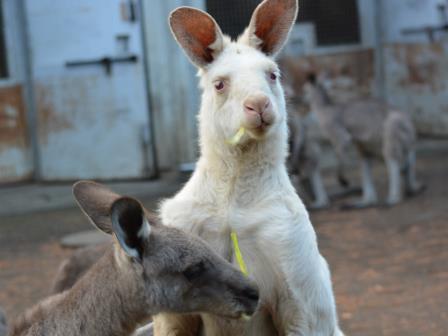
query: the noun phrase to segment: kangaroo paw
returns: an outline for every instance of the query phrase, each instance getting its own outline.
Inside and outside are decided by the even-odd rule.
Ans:
[[[416,187],[410,188],[409,187],[406,191],[406,196],[410,197],[414,197],[420,194],[421,194],[426,191],[427,187],[425,184],[423,184],[419,183]]]
[[[378,206],[378,205],[377,201],[368,201],[363,200],[359,201],[350,203],[345,203],[340,206],[340,209],[346,211],[351,210],[364,209]]]
[[[317,211],[327,209],[330,207],[330,203],[328,202],[312,202],[308,207],[309,210],[312,211]]]

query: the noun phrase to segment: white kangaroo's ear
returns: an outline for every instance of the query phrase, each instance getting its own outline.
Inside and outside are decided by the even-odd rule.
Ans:
[[[112,234],[112,224],[110,218],[110,210],[112,203],[120,197],[120,196],[103,185],[90,181],[79,181],[73,185],[73,194],[79,206],[87,216],[95,227],[108,234]]]
[[[244,33],[238,40],[260,50],[268,56],[275,56],[280,51],[287,40],[290,32],[296,20],[298,12],[298,0],[264,0],[255,10],[253,14],[249,25]]]
[[[121,247],[127,255],[140,261],[142,261],[146,242],[151,233],[151,227],[149,222],[145,215],[145,212],[141,204],[135,199],[128,197],[121,197],[112,204],[111,211],[111,218],[113,230]]]
[[[214,19],[208,14],[198,9],[187,7],[180,7],[173,11],[169,17],[169,22],[171,30],[176,40],[190,59],[192,63],[201,68],[211,63],[223,49],[224,43],[222,31]]]

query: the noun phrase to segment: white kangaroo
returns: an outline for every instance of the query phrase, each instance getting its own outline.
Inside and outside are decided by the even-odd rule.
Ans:
[[[236,42],[224,35],[214,19],[206,13],[193,8],[181,7],[172,12],[169,21],[174,36],[189,58],[199,69],[200,81],[203,92],[199,118],[200,147],[201,153],[195,172],[185,186],[175,197],[164,202],[160,212],[164,223],[193,233],[203,238],[221,255],[236,264],[230,236],[232,231],[236,232],[249,275],[256,281],[260,289],[260,306],[251,321],[233,321],[208,313],[192,317],[178,315],[162,314],[154,318],[155,335],[306,335],[342,335],[338,323],[329,270],[326,262],[319,252],[315,233],[306,210],[290,182],[285,164],[287,153],[287,117],[283,90],[279,81],[280,72],[274,58],[283,46],[296,19],[298,8],[297,0],[265,0],[256,9],[244,34]]]
[[[146,211],[137,200],[127,197],[121,197],[103,186],[92,182],[79,182],[74,187],[74,193],[79,205],[97,228],[115,237],[115,244],[110,244],[108,249],[96,264],[67,291],[50,297],[21,315],[12,326],[9,336],[42,336],[46,335],[65,336],[92,335],[98,336],[129,335],[142,323],[149,319],[151,315],[163,312],[190,313],[206,311],[231,318],[238,318],[245,314],[250,315],[255,311],[258,301],[258,289],[250,280],[221,257],[215,254],[207,244],[200,239],[176,229],[162,226],[155,217]]]

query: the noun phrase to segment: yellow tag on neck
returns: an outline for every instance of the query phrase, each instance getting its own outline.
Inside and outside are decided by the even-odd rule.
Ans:
[[[234,146],[238,144],[243,136],[245,132],[245,128],[244,127],[240,127],[237,132],[234,136],[226,140],[227,143]]]
[[[245,263],[241,252],[239,246],[238,239],[237,235],[235,231],[231,231],[231,239],[233,243],[233,246],[235,257],[242,273],[246,276],[248,276],[247,268]]]

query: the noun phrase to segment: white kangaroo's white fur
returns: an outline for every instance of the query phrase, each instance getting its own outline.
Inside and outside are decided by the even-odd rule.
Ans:
[[[181,8],[173,12],[170,21],[175,37],[192,61],[199,66],[200,81],[203,92],[199,118],[200,147],[201,153],[195,172],[181,191],[173,198],[162,203],[160,211],[164,224],[177,227],[201,236],[220,254],[235,264],[230,237],[231,230],[236,231],[241,249],[251,278],[255,279],[260,288],[261,300],[260,309],[250,322],[225,320],[209,314],[201,314],[203,335],[320,335],[324,336],[342,335],[338,323],[329,269],[326,262],[319,252],[315,233],[306,209],[291,184],[285,165],[287,153],[287,116],[283,90],[278,79],[278,69],[273,57],[281,48],[296,17],[297,0],[265,0],[255,11],[250,24],[244,35],[234,42],[222,34],[212,18],[205,13],[189,8]],[[248,120],[245,103],[253,95],[268,97],[270,102],[270,123],[260,128],[254,128]],[[160,315],[155,317],[155,335],[195,335],[195,332],[181,332],[179,326],[197,322],[178,316]],[[278,15],[278,21],[269,41],[263,39],[264,20],[271,14]],[[244,125],[247,131],[237,146],[230,145],[225,141],[231,137]],[[211,26],[211,39],[203,30],[191,29],[194,20],[201,22],[200,27]],[[208,41],[203,50],[197,46],[204,40]],[[261,36],[253,35],[257,30]]]

